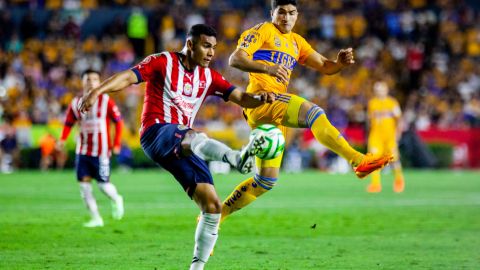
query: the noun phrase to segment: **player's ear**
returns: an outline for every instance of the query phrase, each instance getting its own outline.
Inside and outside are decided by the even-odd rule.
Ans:
[[[192,39],[188,39],[187,42],[187,48],[192,51],[194,50],[194,44]]]

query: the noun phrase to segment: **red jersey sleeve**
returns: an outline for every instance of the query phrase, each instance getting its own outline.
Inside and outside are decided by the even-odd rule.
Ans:
[[[107,114],[110,119],[115,122],[119,122],[121,119],[121,115],[119,110],[117,106],[114,101],[110,98],[109,97],[107,108]]]
[[[70,126],[70,127],[74,125],[77,120],[77,118],[73,110],[72,105],[73,104],[70,104],[67,110],[67,111],[64,123],[65,126]]]
[[[65,141],[68,137],[71,131],[72,127],[75,123],[77,120],[77,118],[73,110],[72,104],[70,104],[67,110],[66,116],[65,118],[64,125],[60,139],[61,141]]]
[[[229,96],[231,93],[236,87],[233,85],[228,81],[220,74],[212,69],[211,70],[212,82],[209,90],[208,95],[214,95],[222,98],[226,101],[228,101]]]
[[[148,56],[141,62],[135,66],[130,69],[136,74],[139,83],[146,81],[149,81],[161,72],[162,72],[165,66],[166,62],[166,57],[161,54],[153,54]]]

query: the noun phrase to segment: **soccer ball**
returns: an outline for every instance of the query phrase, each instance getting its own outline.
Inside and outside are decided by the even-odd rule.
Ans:
[[[270,124],[262,124],[254,129],[251,133],[251,136],[255,136],[259,133],[263,133],[265,138],[265,142],[263,146],[263,150],[256,154],[257,157],[264,160],[268,160],[273,159],[277,157],[284,151],[285,145],[285,139],[281,130],[274,125]]]

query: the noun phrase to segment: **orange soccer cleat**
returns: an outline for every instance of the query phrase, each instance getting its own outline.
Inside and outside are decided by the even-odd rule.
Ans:
[[[362,160],[358,166],[354,167],[354,170],[357,177],[362,178],[366,177],[368,175],[374,171],[382,168],[386,165],[391,161],[393,160],[393,156],[389,154],[378,157],[373,156],[371,153],[367,153]]]
[[[393,191],[396,193],[402,193],[404,191],[405,185],[403,177],[397,177],[394,181]]]
[[[369,184],[367,187],[366,191],[369,193],[377,193],[381,192],[382,188],[380,184]]]

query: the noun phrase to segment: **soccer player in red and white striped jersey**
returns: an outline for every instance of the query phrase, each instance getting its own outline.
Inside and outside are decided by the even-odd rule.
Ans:
[[[58,147],[63,148],[65,141],[68,137],[74,124],[78,121],[79,127],[79,134],[77,138],[75,166],[82,196],[91,215],[91,220],[83,225],[87,227],[98,227],[103,226],[103,220],[100,216],[96,202],[92,192],[91,180],[96,179],[99,187],[112,201],[112,216],[116,219],[122,219],[124,212],[122,196],[118,194],[115,186],[109,181],[110,167],[109,159],[111,155],[112,145],[110,139],[110,121],[115,122],[115,136],[113,146],[113,152],[118,154],[120,150],[121,138],[121,134],[123,123],[120,113],[114,101],[107,94],[103,94],[98,96],[89,112],[83,113],[79,111],[80,97],[74,98],[68,108],[65,121],[64,126]],[[91,70],[86,70],[82,75],[82,85],[85,95],[89,89],[100,86],[100,75],[97,71]]]
[[[231,84],[217,72],[208,67],[213,57],[216,46],[216,30],[206,25],[193,25],[189,31],[184,49],[180,52],[165,52],[148,56],[139,64],[129,70],[116,74],[88,93],[80,104],[80,110],[91,110],[93,103],[100,94],[119,91],[134,83],[147,82],[142,116],[141,137],[142,147],[147,155],[154,161],[170,172],[182,186],[186,192],[197,204],[202,211],[195,235],[194,257],[190,269],[194,270],[203,269],[217,240],[221,208],[221,203],[213,185],[213,180],[205,161],[221,160],[229,163],[243,173],[250,172],[253,166],[253,157],[261,148],[264,141],[263,135],[253,137],[242,151],[236,151],[219,142],[209,138],[205,134],[196,132],[192,128],[196,114],[206,97],[212,95],[217,96],[246,108],[254,108],[274,101],[275,95],[261,91],[254,94],[246,93]]]

